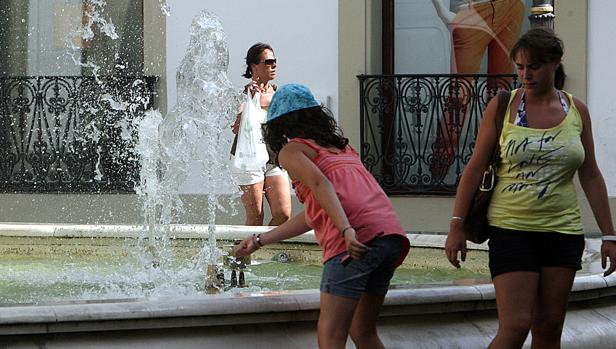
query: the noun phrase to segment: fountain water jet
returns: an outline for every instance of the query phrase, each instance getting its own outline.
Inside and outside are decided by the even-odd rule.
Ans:
[[[203,262],[207,260],[207,290],[222,289],[217,266],[222,254],[216,247],[215,230],[215,217],[220,195],[239,197],[238,188],[230,178],[229,172],[228,150],[231,146],[231,137],[224,137],[239,106],[239,94],[227,77],[229,56],[224,32],[218,17],[207,11],[203,11],[193,19],[190,30],[190,41],[185,55],[177,71],[177,103],[163,119],[157,111],[149,111],[140,123],[139,132],[140,143],[138,148],[142,163],[141,182],[136,191],[142,197],[145,220],[147,247],[153,264],[163,268],[165,260],[171,260],[164,253],[169,251],[166,244],[169,238],[169,229],[174,213],[182,212],[182,203],[178,193],[190,173],[191,165],[198,164],[203,180],[203,189],[207,194],[208,242],[194,259],[194,269],[204,270]]]

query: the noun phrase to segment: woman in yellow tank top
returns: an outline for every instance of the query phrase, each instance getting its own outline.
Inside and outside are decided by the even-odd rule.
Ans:
[[[581,268],[581,258],[584,247],[584,237],[573,177],[576,172],[603,235],[601,254],[604,269],[609,257],[610,263],[604,275],[610,275],[616,268],[616,234],[612,223],[605,183],[595,159],[590,116],[586,104],[562,90],[565,77],[561,62],[563,51],[562,42],[550,31],[543,29],[532,29],[520,38],[513,47],[510,54],[523,87],[513,92],[505,115],[496,115],[496,99],[488,104],[477,138],[475,149],[460,181],[446,246],[447,259],[458,268],[466,256],[466,242],[463,229],[464,217],[489,161],[491,151],[497,141],[501,151],[501,162],[497,171],[498,179],[488,211],[488,220],[490,224],[489,261],[495,291],[499,323],[498,331],[489,348],[521,348],[530,330],[533,348],[559,348],[568,299],[576,271]],[[496,135],[495,118],[504,118],[502,134]]]

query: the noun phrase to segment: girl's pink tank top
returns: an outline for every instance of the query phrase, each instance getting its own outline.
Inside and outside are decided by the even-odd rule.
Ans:
[[[320,146],[313,141],[294,137],[290,142],[302,143],[313,149],[318,154],[312,160],[330,181],[333,186],[351,225],[357,231],[357,237],[360,242],[365,243],[380,236],[399,235],[403,237],[399,263],[400,265],[408,253],[410,245],[399,219],[389,199],[375,179],[362,164],[357,153],[350,145],[343,150],[337,151],[330,150]],[[315,199],[311,191],[299,181],[293,180],[293,186],[300,202],[304,203],[306,223],[314,230],[317,241],[323,249],[323,261],[325,262],[337,255],[346,251],[344,239],[341,233],[336,227],[325,211]]]

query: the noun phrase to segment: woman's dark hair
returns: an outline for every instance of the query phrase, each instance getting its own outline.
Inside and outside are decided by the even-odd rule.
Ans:
[[[343,150],[347,145],[349,141],[343,135],[331,113],[326,107],[318,106],[290,112],[262,125],[262,131],[265,142],[268,146],[276,155],[275,161],[278,165],[278,154],[283,147],[288,143],[288,139],[297,137],[305,139],[311,139],[321,146],[326,147],[335,147]]]
[[[267,49],[273,51],[272,47],[268,44],[259,42],[251,46],[248,51],[245,58],[247,67],[245,72],[242,76],[249,79],[252,78],[251,64],[260,64],[260,56],[263,51]]]
[[[560,61],[564,52],[564,46],[562,40],[557,37],[552,30],[541,28],[535,28],[522,35],[510,51],[510,59],[515,60],[517,54],[522,50],[530,61],[536,63],[550,63]],[[557,89],[562,89],[564,85],[566,77],[562,63],[561,62],[555,73],[555,79],[554,84]]]

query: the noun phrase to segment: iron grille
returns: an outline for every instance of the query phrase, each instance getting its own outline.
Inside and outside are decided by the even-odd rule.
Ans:
[[[110,76],[97,78],[90,76],[21,76],[17,77],[0,77],[0,192],[132,192],[138,173],[138,156],[133,152],[137,135],[134,121],[142,115],[145,110],[156,107],[156,92],[158,77],[140,77]]]
[[[489,100],[500,89],[511,89],[519,86],[516,75],[462,75],[435,74],[431,75],[360,75],[360,112],[361,157],[364,164],[389,195],[430,194],[453,196],[465,165],[470,159],[483,111]]]

